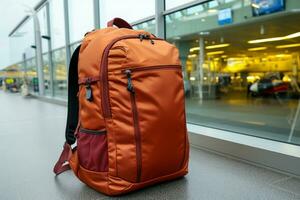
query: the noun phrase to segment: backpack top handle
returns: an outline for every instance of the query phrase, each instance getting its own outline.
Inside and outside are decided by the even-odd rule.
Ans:
[[[124,28],[133,29],[131,25],[127,22],[124,20],[120,18],[114,18],[107,23],[107,27],[112,27],[114,25],[118,27],[119,28]]]

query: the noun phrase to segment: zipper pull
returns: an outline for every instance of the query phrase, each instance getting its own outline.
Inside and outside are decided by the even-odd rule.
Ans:
[[[86,99],[91,102],[93,99],[92,89],[90,84],[90,80],[88,79],[85,86],[86,90]]]
[[[149,38],[152,45],[154,45],[154,40],[153,40],[150,38]]]
[[[143,41],[144,37],[144,35],[143,34],[139,34],[139,38],[141,42]]]
[[[131,70],[127,69],[125,72],[125,73],[127,77],[127,90],[132,93],[134,93],[134,91],[135,93],[134,88],[132,84],[131,74]]]

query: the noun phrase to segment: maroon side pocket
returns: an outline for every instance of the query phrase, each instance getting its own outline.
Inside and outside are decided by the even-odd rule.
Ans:
[[[78,133],[77,144],[78,158],[81,166],[87,169],[92,171],[101,172],[108,171],[108,156],[107,137],[106,130],[91,130],[80,128]]]

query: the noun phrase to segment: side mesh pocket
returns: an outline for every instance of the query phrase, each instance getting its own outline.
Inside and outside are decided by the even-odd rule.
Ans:
[[[88,170],[99,172],[103,172],[108,171],[108,154],[107,137],[106,130],[92,130],[81,128],[80,128],[78,133],[77,144],[78,156],[79,162],[81,166]]]

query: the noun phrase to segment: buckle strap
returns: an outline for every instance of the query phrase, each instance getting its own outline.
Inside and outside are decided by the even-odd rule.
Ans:
[[[63,148],[63,150],[57,162],[54,167],[53,172],[57,175],[65,171],[70,169],[69,162],[69,160],[72,154],[72,150],[71,146],[67,143],[65,141]]]

